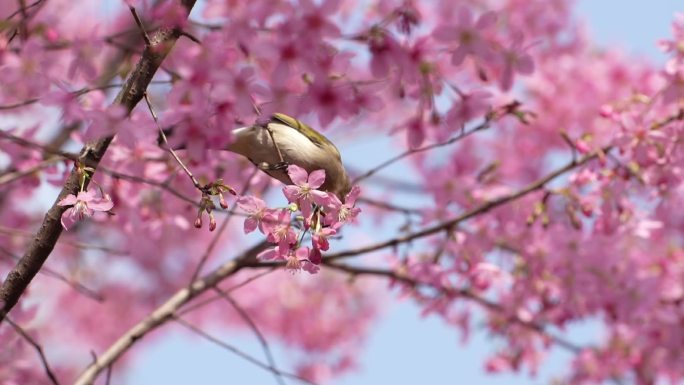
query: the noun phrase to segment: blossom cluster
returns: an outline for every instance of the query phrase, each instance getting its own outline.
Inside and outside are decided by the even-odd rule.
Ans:
[[[256,258],[267,261],[286,261],[287,268],[293,270],[302,269],[312,274],[319,271],[322,258],[321,252],[329,249],[328,238],[334,236],[344,224],[355,220],[361,209],[354,206],[360,191],[357,185],[346,195],[344,203],[334,194],[316,189],[323,185],[325,178],[325,170],[316,170],[310,173],[296,165],[290,165],[287,172],[294,184],[283,187],[283,192],[291,206],[278,209],[268,208],[263,200],[253,196],[239,197],[238,204],[248,215],[244,222],[244,232],[249,233],[257,229],[266,236],[268,241],[276,246],[260,253]],[[302,241],[307,231],[311,238],[311,247],[302,245]],[[297,229],[293,222],[301,223],[301,228]],[[295,221],[291,218],[295,215]]]

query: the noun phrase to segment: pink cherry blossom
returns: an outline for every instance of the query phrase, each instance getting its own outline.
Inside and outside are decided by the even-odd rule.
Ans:
[[[433,32],[433,36],[439,41],[447,43],[457,42],[458,46],[453,50],[452,54],[451,63],[456,66],[461,65],[467,55],[472,55],[482,60],[488,61],[493,59],[494,52],[493,47],[485,36],[485,31],[493,26],[497,19],[497,14],[493,12],[488,12],[481,15],[476,22],[473,19],[473,15],[470,9],[466,7],[460,7],[457,13],[457,19],[453,24],[445,25],[441,25]]]
[[[305,218],[310,218],[312,211],[312,204],[316,204],[324,206],[330,201],[330,194],[316,189],[322,185],[325,179],[325,170],[317,170],[309,174],[303,169],[295,164],[288,167],[288,174],[294,185],[286,186],[283,189],[283,193],[290,203],[296,203],[298,207],[302,212]]]
[[[534,63],[532,58],[525,50],[523,46],[523,35],[518,33],[514,34],[512,42],[510,46],[502,52],[502,73],[500,79],[500,86],[502,90],[507,91],[512,87],[514,79],[515,73],[526,75],[531,74],[534,70]]]
[[[75,223],[88,217],[92,217],[95,212],[107,212],[113,208],[113,203],[110,197],[106,196],[102,197],[98,197],[95,189],[79,192],[77,196],[70,194],[57,203],[61,206],[71,206],[62,214],[61,221],[63,228],[67,230]]]
[[[291,212],[287,209],[281,209],[266,222],[262,222],[264,230],[267,235],[267,239],[269,242],[278,244],[281,248],[285,249],[297,242],[297,235],[292,227],[291,220]]]
[[[407,143],[410,148],[416,148],[420,147],[423,143],[426,137],[426,126],[423,121],[423,117],[413,117],[408,120],[405,124],[406,129],[407,133]]]
[[[406,53],[402,51],[398,43],[393,36],[383,29],[378,27],[373,27],[365,38],[368,42],[368,48],[372,55],[370,66],[371,72],[376,78],[381,78],[387,75],[391,69],[403,63],[407,58]]]
[[[325,222],[326,224],[335,226],[335,224],[340,223],[353,222],[358,214],[361,212],[361,209],[355,206],[357,200],[361,192],[360,186],[353,186],[349,193],[345,196],[344,203],[334,194],[330,194],[331,199],[327,206],[331,211],[331,215],[325,217]]]
[[[262,233],[266,233],[264,223],[269,222],[274,223],[276,219],[271,209],[268,209],[264,201],[253,196],[241,196],[237,202],[238,206],[249,214],[244,222],[244,230],[245,234],[252,232],[258,227]]]
[[[473,119],[480,117],[490,108],[491,104],[490,99],[492,95],[491,93],[483,90],[476,90],[469,93],[465,93],[459,94],[459,100],[457,100],[447,114],[447,122],[452,130],[456,130],[462,127]]]
[[[321,261],[313,262],[310,259],[310,250],[305,247],[293,248],[278,246],[269,248],[256,255],[258,260],[269,261],[284,261],[286,269],[292,272],[296,272],[302,270],[306,271],[311,274],[315,274],[319,272],[320,268],[318,265]]]
[[[328,238],[336,234],[337,232],[334,228],[326,227],[314,232],[312,236],[312,244],[313,248],[325,251],[329,249],[330,245],[329,244]]]

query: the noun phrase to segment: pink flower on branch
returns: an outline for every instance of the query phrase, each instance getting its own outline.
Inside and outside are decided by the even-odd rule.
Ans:
[[[277,244],[283,248],[289,248],[289,246],[297,243],[297,236],[292,227],[291,220],[291,212],[287,209],[281,209],[276,216],[274,215],[273,219],[265,222],[263,222],[263,228],[267,236],[267,240],[272,243]]]
[[[265,234],[266,232],[264,222],[276,222],[276,217],[273,210],[267,208],[265,202],[258,198],[251,196],[243,196],[238,199],[237,204],[240,208],[249,214],[244,223],[244,230],[245,234],[251,233],[253,231],[258,227],[261,232]]]
[[[482,90],[475,90],[470,93],[460,93],[460,99],[454,103],[452,107],[448,112],[446,118],[447,123],[451,126],[449,130],[457,130],[461,128],[467,123],[473,119],[484,116],[487,111],[491,108],[490,98],[492,97],[492,93]]]
[[[110,197],[105,194],[104,197],[96,197],[96,190],[80,191],[77,196],[70,194],[57,203],[61,206],[71,206],[62,214],[61,223],[65,230],[69,230],[69,227],[79,220],[82,220],[87,217],[92,217],[96,211],[103,212],[107,212],[112,209],[113,203]]]
[[[313,248],[325,251],[329,250],[329,243],[328,238],[336,234],[338,232],[334,229],[329,227],[325,227],[317,231],[312,234],[312,244]]]
[[[448,43],[455,42],[459,44],[452,52],[452,56],[451,60],[452,64],[457,66],[462,64],[467,55],[471,55],[477,58],[489,61],[493,59],[494,55],[494,51],[490,43],[484,35],[485,31],[493,26],[496,22],[497,18],[497,14],[493,12],[489,12],[482,14],[475,22],[472,13],[466,6],[459,9],[456,22],[452,24],[438,26],[433,32],[434,38],[438,41]]]
[[[512,87],[514,79],[515,73],[526,75],[531,75],[534,71],[534,63],[531,55],[525,52],[526,47],[523,47],[523,35],[520,33],[515,33],[511,44],[508,48],[504,49],[501,55],[501,63],[500,86],[502,90],[507,91]]]
[[[316,263],[314,261],[316,257],[310,257],[314,253],[306,247],[300,247],[296,248],[292,247],[284,247],[281,245],[265,250],[256,256],[259,261],[285,261],[286,265],[286,269],[295,272],[303,269],[311,274],[317,273],[320,269],[318,265],[320,262],[320,258]]]
[[[325,218],[325,223],[333,227],[338,228],[344,223],[349,222],[353,222],[358,214],[361,212],[361,209],[354,206],[361,192],[359,186],[354,186],[346,196],[344,203],[335,195],[330,193],[331,199],[327,206],[328,212],[329,213]]]
[[[317,190],[325,181],[325,170],[317,170],[309,174],[301,167],[291,164],[288,168],[288,174],[294,185],[287,186],[283,188],[283,193],[290,203],[296,203],[299,209],[302,213],[305,219],[310,218],[312,211],[312,204],[324,206],[331,202],[331,194]]]

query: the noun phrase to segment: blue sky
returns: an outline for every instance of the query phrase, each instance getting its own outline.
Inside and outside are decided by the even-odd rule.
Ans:
[[[372,334],[361,359],[363,369],[333,383],[339,385],[392,383],[397,384],[425,383],[434,385],[445,384],[483,384],[487,385],[534,384],[549,384],[551,374],[563,374],[569,356],[565,353],[554,351],[535,379],[523,375],[487,376],[482,369],[484,357],[496,347],[496,341],[486,337],[483,332],[475,332],[467,345],[460,345],[458,334],[435,318],[420,318],[419,309],[406,301],[391,307]],[[274,379],[270,374],[240,359],[224,350],[181,331],[178,326],[166,325],[173,332],[139,350],[134,365],[126,374],[115,371],[114,384],[125,378],[127,383],[133,385],[160,384],[274,384]],[[657,40],[669,36],[672,17],[675,11],[684,12],[682,0],[665,0],[645,1],[639,0],[607,1],[585,0],[579,2],[577,13],[586,20],[592,37],[600,44],[608,46],[616,45],[633,54],[646,56],[657,62],[664,62],[664,57],[654,45]],[[252,335],[223,334],[226,340],[257,357],[262,357],[263,353]],[[373,151],[373,143],[354,147],[351,158],[372,165],[384,159],[385,151]],[[571,331],[579,342],[600,338],[599,328],[586,323]],[[276,348],[276,361],[284,364],[288,353]],[[404,172],[398,165],[393,172]],[[365,158],[359,154],[371,154],[372,158]]]

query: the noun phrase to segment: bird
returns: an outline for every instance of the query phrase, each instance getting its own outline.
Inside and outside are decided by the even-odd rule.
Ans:
[[[233,141],[227,146],[226,150],[243,156],[247,158],[260,169],[272,177],[286,184],[293,184],[287,172],[287,167],[294,164],[304,169],[309,173],[321,169],[325,171],[325,181],[319,189],[333,193],[343,202],[346,196],[351,189],[351,183],[347,172],[342,162],[341,155],[336,146],[322,134],[297,119],[282,113],[274,113],[267,122],[233,129]]]

